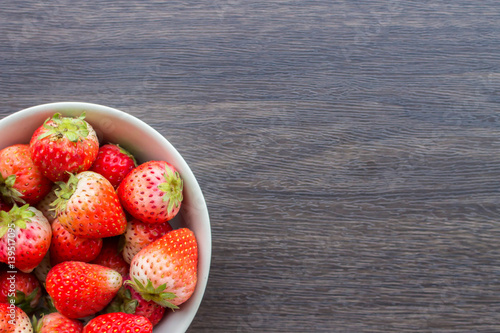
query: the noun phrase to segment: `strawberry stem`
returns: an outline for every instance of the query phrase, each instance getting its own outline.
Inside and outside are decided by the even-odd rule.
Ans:
[[[16,175],[12,174],[5,178],[0,174],[0,193],[6,202],[12,204],[16,202],[22,203],[22,204],[26,203],[22,198],[23,194],[21,192],[14,188],[15,183],[16,179]]]
[[[123,283],[131,285],[146,301],[153,301],[161,306],[170,308],[174,310],[179,308],[179,307],[169,302],[177,297],[174,293],[170,292],[163,292],[166,288],[166,284],[161,285],[155,289],[150,279],[145,287],[136,277],[132,280],[127,280]]]
[[[55,182],[60,188],[54,191],[57,197],[50,205],[54,207],[53,209],[55,210],[57,215],[58,215],[65,210],[68,202],[71,197],[75,191],[77,187],[79,179],[74,175],[70,173],[70,177],[67,182]]]
[[[84,120],[85,116],[85,111],[78,118],[66,117],[61,117],[61,114],[57,113],[50,117],[44,122],[43,127],[47,130],[37,138],[39,140],[48,137],[52,140],[57,140],[65,137],[72,142],[77,142],[86,138],[89,134],[88,125],[86,121]]]
[[[181,203],[183,199],[183,181],[177,171],[173,172],[168,165],[165,165],[165,173],[163,174],[165,181],[158,186],[158,188],[165,193],[162,201],[169,201],[167,209],[170,213],[173,209],[175,205],[176,209]]]
[[[0,238],[4,236],[7,232],[7,231],[13,227],[17,227],[21,229],[25,229],[29,220],[36,214],[28,208],[30,208],[28,204],[27,204],[19,208],[16,204],[12,208],[9,212],[0,211]]]

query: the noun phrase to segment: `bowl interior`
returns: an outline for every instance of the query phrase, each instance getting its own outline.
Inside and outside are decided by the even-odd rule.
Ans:
[[[70,116],[77,116],[85,111],[86,119],[95,129],[101,144],[109,142],[117,143],[134,154],[139,163],[151,160],[163,160],[172,164],[180,173],[184,181],[184,200],[179,214],[171,222],[174,228],[179,227],[188,227],[195,233],[198,243],[199,250],[198,281],[194,294],[187,302],[181,305],[179,310],[167,314],[163,320],[155,327],[154,332],[182,333],[186,331],[193,319],[200,305],[207,283],[209,272],[211,256],[211,232],[208,212],[202,192],[190,168],[174,147],[161,135],[151,127],[142,121],[124,112],[108,107],[94,104],[75,102],[60,102],[35,106],[15,113],[0,120],[0,149],[18,143],[29,143],[32,133],[50,116],[57,112]]]

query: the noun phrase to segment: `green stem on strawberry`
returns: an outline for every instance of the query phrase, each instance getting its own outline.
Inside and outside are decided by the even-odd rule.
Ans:
[[[36,287],[31,293],[27,295],[23,292],[18,290],[16,293],[15,297],[9,297],[9,303],[13,301],[11,301],[12,298],[17,307],[21,308],[22,310],[28,314],[30,314],[35,310],[31,305],[31,304],[35,298],[36,298],[40,291],[40,288]]]
[[[177,297],[174,293],[168,292],[163,292],[166,288],[166,284],[160,285],[159,287],[155,288],[149,279],[145,287],[136,277],[134,280],[128,280],[123,282],[132,286],[136,291],[140,293],[143,298],[147,301],[153,301],[158,304],[164,307],[167,307],[171,309],[178,309],[180,308],[169,301]]]
[[[170,200],[167,208],[169,212],[172,211],[173,207],[179,207],[183,199],[183,181],[177,171],[173,172],[168,166],[165,166],[165,173],[163,174],[165,181],[157,187],[166,194],[163,197],[163,201]]]
[[[0,173],[0,193],[6,202],[12,204],[16,202],[25,203],[26,203],[22,198],[23,194],[21,192],[14,188],[14,187],[16,180],[16,175],[10,175],[6,178],[4,178]]]
[[[138,303],[138,301],[132,298],[130,290],[127,289],[122,286],[113,300],[104,310],[103,313],[124,312],[124,313],[133,314],[135,313]]]
[[[88,126],[86,121],[84,121],[85,117],[85,111],[78,118],[66,117],[61,117],[61,114],[57,113],[51,118],[49,118],[44,122],[43,126],[47,131],[38,137],[38,141],[46,137],[50,137],[51,140],[56,140],[61,138],[64,136],[72,142],[77,142],[86,138],[89,134]],[[49,120],[52,123],[48,124]]]
[[[27,225],[26,223],[36,214],[33,211],[29,210],[29,205],[27,204],[19,208],[16,204],[12,208],[9,212],[0,211],[0,239],[6,234],[8,230],[14,228],[12,227],[17,227],[21,229],[25,229]]]
[[[78,184],[79,180],[76,176],[70,173],[70,177],[67,182],[55,182],[59,187],[59,189],[55,191],[57,198],[51,204],[56,212],[58,214],[66,209],[67,203],[75,191]]]

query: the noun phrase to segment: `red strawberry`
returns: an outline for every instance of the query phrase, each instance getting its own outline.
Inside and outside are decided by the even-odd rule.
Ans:
[[[7,202],[14,203],[14,202],[33,205],[42,199],[51,189],[52,182],[42,174],[41,170],[35,165],[31,158],[29,145],[21,144],[17,144],[0,150],[0,192]]]
[[[9,272],[5,271],[0,273],[0,303],[7,303],[12,302],[26,313],[31,313],[38,305],[42,295],[41,285],[35,275],[31,273],[25,273],[18,271]]]
[[[92,166],[89,170],[99,173],[109,180],[116,189],[125,176],[133,169],[137,166],[135,158],[127,151],[118,145],[112,144],[104,144],[99,150],[97,157]]]
[[[27,314],[22,310],[14,305],[15,304],[0,303],[0,333],[33,333],[33,328],[30,320]]]
[[[89,169],[97,156],[99,145],[98,139],[94,130],[91,125],[84,120],[85,112],[79,118],[63,117],[57,112],[53,117],[49,118],[34,132],[30,141],[30,148],[31,156],[34,162],[41,170],[46,177],[53,181],[63,181],[68,179],[68,173],[78,173]]]
[[[83,333],[97,333],[120,332],[149,333],[153,332],[153,326],[149,320],[142,316],[132,314],[128,314],[120,312],[115,312],[98,316],[91,320],[84,328]]]
[[[49,252],[51,265],[53,266],[64,261],[76,261],[89,262],[95,259],[99,254],[101,250],[103,242],[101,238],[95,238],[93,239],[76,236],[68,231],[59,223],[58,218],[52,222],[52,238]]]
[[[173,218],[179,212],[183,196],[183,182],[179,174],[171,164],[163,161],[150,161],[140,165],[129,173],[122,182],[118,188],[118,193],[121,202],[124,207],[133,217],[144,222],[151,223],[163,223]]]
[[[61,190],[57,191],[58,199],[53,203],[56,208],[58,219],[62,226],[74,235],[89,238],[101,238],[114,236],[124,233],[127,223],[126,217],[113,186],[103,176],[91,171],[86,171],[74,176],[72,174],[67,183],[57,183],[61,186]]]
[[[157,224],[150,224],[142,222],[136,219],[133,219],[127,223],[127,228],[124,235],[125,237],[125,242],[123,250],[123,257],[127,263],[131,262],[133,257],[143,248],[162,236],[173,229],[168,222]]]
[[[101,250],[99,254],[91,263],[101,265],[115,270],[123,276],[127,275],[129,271],[129,265],[124,259],[122,255],[122,251],[120,248],[120,237],[112,237],[103,239],[103,245]]]
[[[98,265],[73,261],[67,261],[54,266],[50,271],[46,280],[46,289],[51,298],[56,309],[65,316],[72,319],[81,318],[94,314],[102,310],[116,295],[122,284],[122,278],[119,273],[109,268]]]
[[[196,239],[194,233],[190,230],[186,228],[182,228],[171,231],[141,250],[133,259],[131,263],[130,272],[131,281],[126,281],[126,283],[131,285],[135,290],[139,292],[144,299],[148,301],[152,300],[165,307],[176,309],[178,305],[182,304],[191,296],[194,291],[197,281],[198,248]]]
[[[117,312],[121,312],[139,315],[143,316],[149,319],[153,326],[157,325],[159,321],[163,318],[166,308],[152,301],[147,301],[134,289],[129,285],[124,284],[113,301],[106,307],[105,311],[106,313]],[[129,275],[125,275],[124,280],[125,281],[129,280]]]
[[[49,223],[40,211],[35,208],[26,205],[19,207],[15,205],[9,212],[0,211],[0,262],[8,263],[11,266],[15,265],[19,270],[29,273],[40,263],[49,249],[52,231]]]
[[[57,312],[53,312],[43,316],[40,320],[32,322],[34,327],[35,327],[36,333],[52,333],[56,332],[63,333],[81,333],[83,330],[83,323],[75,319],[68,318],[61,314]]]

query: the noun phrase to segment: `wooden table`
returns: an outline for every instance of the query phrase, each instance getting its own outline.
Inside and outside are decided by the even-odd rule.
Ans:
[[[500,332],[500,6],[497,1],[305,1],[287,0],[253,1],[234,0],[184,1],[3,1],[0,8],[0,117],[42,103],[72,100],[96,103],[118,108],[146,121],[168,139],[188,161],[205,194],[210,213],[213,233],[213,259],[206,297],[188,332]]]

